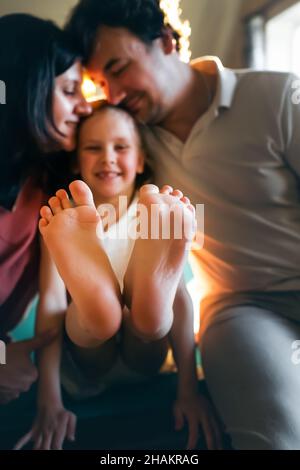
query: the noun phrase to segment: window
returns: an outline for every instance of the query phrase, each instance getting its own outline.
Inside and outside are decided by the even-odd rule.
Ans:
[[[296,4],[266,22],[265,49],[265,68],[269,70],[284,71],[294,72],[300,76],[300,2],[297,2]]]

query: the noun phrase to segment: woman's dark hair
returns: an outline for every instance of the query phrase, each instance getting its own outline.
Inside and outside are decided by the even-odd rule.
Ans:
[[[50,155],[42,155],[45,148],[55,148],[55,141],[51,135],[51,128],[58,132],[55,126],[52,113],[52,100],[54,88],[55,78],[69,69],[79,57],[78,51],[75,51],[66,33],[59,29],[54,23],[24,14],[15,14],[0,17],[0,79],[5,83],[6,91],[6,104],[0,106],[0,201],[2,195],[9,190],[13,191],[28,174],[48,166],[50,172],[55,171],[54,158],[51,163]]]
[[[161,9],[159,0],[81,0],[73,10],[65,28],[71,34],[75,46],[79,51],[85,63],[87,63],[94,49],[96,36],[98,30],[101,26],[118,27],[125,28],[135,35],[148,46],[156,39],[162,36],[167,29],[170,29],[177,44],[177,49],[179,49],[180,34],[169,25],[165,23],[165,15]]]
[[[145,157],[144,170],[142,174],[137,174],[135,182],[136,189],[138,189],[147,182],[152,182],[154,173],[151,162],[147,155],[145,143],[143,137],[143,129],[144,125],[135,120],[126,110],[120,107],[111,104],[105,100],[101,100],[94,108],[93,114],[89,116],[82,119],[79,126],[78,139],[80,135],[80,128],[84,123],[86,121],[98,113],[101,113],[107,110],[112,110],[120,113],[125,115],[132,123],[141,149]],[[73,162],[77,158],[75,154]]]

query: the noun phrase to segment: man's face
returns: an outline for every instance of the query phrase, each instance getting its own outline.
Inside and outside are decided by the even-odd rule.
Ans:
[[[171,84],[167,81],[166,70],[166,62],[168,58],[167,48],[161,39],[156,40],[149,47],[126,29],[102,26],[97,35],[96,46],[87,67],[92,79],[101,84],[110,103],[122,106],[141,122],[149,124],[158,124],[164,119],[168,112],[170,104],[170,92]]]

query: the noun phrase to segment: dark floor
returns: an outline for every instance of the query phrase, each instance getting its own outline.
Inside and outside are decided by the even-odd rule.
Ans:
[[[175,397],[176,387],[176,374],[166,374],[157,378],[150,383],[121,386],[113,388],[96,398],[81,402],[75,402],[65,397],[65,405],[78,416],[77,435],[76,442],[71,445],[66,444],[65,448],[87,450],[115,450],[119,449],[138,450],[174,450],[185,449],[187,441],[187,430],[175,432],[172,411],[172,403]],[[29,430],[34,415],[35,401],[35,388],[25,394],[17,401],[5,406],[0,407],[0,450],[11,449],[18,439]],[[204,440],[200,437],[198,448],[205,449]],[[204,382],[199,382],[199,387],[205,391]]]

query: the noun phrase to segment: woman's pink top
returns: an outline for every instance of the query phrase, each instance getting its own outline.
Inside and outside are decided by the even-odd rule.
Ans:
[[[10,211],[0,206],[0,339],[8,340],[7,333],[17,325],[21,319],[30,301],[36,293],[38,288],[39,254],[38,229],[39,209],[46,199],[43,191],[34,185],[31,179],[28,179],[21,190],[18,196],[14,208]]]

